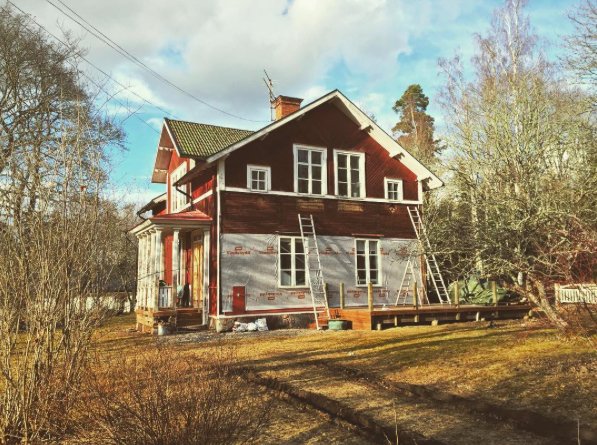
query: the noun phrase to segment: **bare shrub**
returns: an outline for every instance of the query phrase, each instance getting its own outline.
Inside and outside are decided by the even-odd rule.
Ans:
[[[83,443],[165,445],[244,443],[254,438],[267,421],[270,401],[263,391],[246,383],[230,349],[219,349],[208,358],[182,354],[156,347],[134,357],[115,357],[97,363],[89,374],[87,390],[82,400],[83,419],[79,419],[78,441]]]
[[[122,137],[120,129],[95,106],[95,97],[85,86],[77,62],[80,51],[75,44],[55,45],[24,16],[5,5],[0,7],[0,245],[2,252],[0,259],[0,443],[33,443],[57,441],[70,434],[71,420],[88,357],[93,332],[103,317],[103,309],[87,303],[102,298],[110,269],[110,263],[99,259],[112,257],[109,248],[102,240],[113,238],[106,228],[110,217],[103,198],[108,176],[109,147],[118,145]]]

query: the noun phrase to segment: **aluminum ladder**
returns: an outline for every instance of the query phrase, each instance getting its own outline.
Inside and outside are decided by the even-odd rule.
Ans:
[[[409,257],[402,276],[401,282],[395,304],[395,306],[404,305],[408,305],[408,297],[412,294],[412,299],[411,304],[415,304],[415,298],[417,297],[419,305],[423,305],[423,301],[421,297],[421,289],[418,289],[416,296],[414,294],[412,286],[416,279],[416,275],[414,270],[413,259]],[[426,303],[429,303],[428,298]]]
[[[441,304],[450,304],[450,297],[443,278],[441,274],[437,260],[433,252],[417,206],[407,206],[408,213],[416,235],[422,246],[428,272],[435,291]]]
[[[330,317],[330,313],[328,304],[327,293],[322,271],[318,246],[314,223],[312,215],[306,216],[302,216],[298,213],[300,232],[306,259],[307,278],[309,282],[309,286],[312,299],[314,317],[317,329],[321,329],[320,323],[319,314],[323,314],[329,321]],[[312,248],[314,252],[314,256],[311,252]]]

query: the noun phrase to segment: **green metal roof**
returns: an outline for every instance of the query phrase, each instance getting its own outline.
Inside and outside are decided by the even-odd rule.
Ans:
[[[253,133],[253,131],[211,125],[170,119],[164,119],[174,139],[181,156],[189,156],[201,158],[206,158],[245,138]]]

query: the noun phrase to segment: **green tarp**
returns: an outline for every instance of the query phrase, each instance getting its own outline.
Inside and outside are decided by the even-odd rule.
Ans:
[[[493,304],[493,297],[490,280],[480,279],[476,277],[470,277],[466,279],[458,281],[457,283],[460,290],[460,303],[477,304]],[[497,296],[498,302],[502,302],[513,301],[517,299],[516,295],[498,285],[497,288]],[[452,283],[449,287],[449,291],[452,302],[454,302],[455,290],[456,283]]]

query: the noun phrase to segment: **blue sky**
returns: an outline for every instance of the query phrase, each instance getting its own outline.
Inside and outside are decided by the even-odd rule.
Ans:
[[[113,185],[119,199],[143,201],[163,191],[163,185],[150,184],[150,179],[163,112],[140,101],[138,95],[167,111],[171,117],[254,130],[268,123],[269,115],[267,95],[262,79],[264,67],[273,79],[276,93],[300,97],[308,102],[337,87],[367,112],[374,114],[382,127],[389,131],[396,119],[391,107],[409,84],[420,83],[431,100],[429,111],[441,127],[442,117],[435,100],[443,79],[438,75],[437,58],[460,54],[467,61],[474,52],[473,34],[486,32],[494,10],[502,1],[444,0],[420,0],[416,2],[397,0],[315,0],[203,1],[105,0],[101,2],[65,0],[52,0],[62,11],[42,0],[15,0],[16,4],[53,33],[71,32],[88,51],[87,58],[128,88],[123,88],[86,65],[81,65],[116,98],[106,104],[106,111],[122,122],[127,135],[127,150],[115,155],[112,175]],[[562,36],[573,31],[566,14],[577,5],[577,1],[531,0],[526,9],[535,32],[546,42],[549,57],[557,57]],[[117,53],[66,16],[67,6],[132,54],[183,89],[219,108],[249,120],[238,119],[206,107],[157,79]]]

